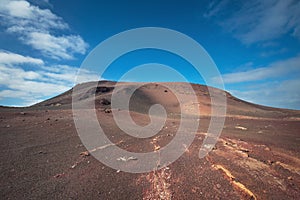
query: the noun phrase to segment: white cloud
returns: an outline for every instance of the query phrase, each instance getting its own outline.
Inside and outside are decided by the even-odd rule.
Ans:
[[[69,32],[69,25],[60,17],[51,12],[49,9],[42,9],[29,3],[28,1],[22,0],[0,0],[0,10],[1,24],[5,27],[7,32],[15,35],[25,44],[29,45],[36,50],[40,50],[43,55],[49,57],[56,59],[74,59],[74,54],[85,54],[88,47],[87,43],[78,35],[63,33],[65,34],[58,34],[62,31]]]
[[[28,2],[24,0],[2,0],[0,3],[0,16],[7,21],[1,22],[10,27],[19,27],[30,28],[44,32],[44,31],[48,31],[52,29],[61,29],[61,30],[69,28],[68,24],[60,17],[51,12],[49,9],[40,9],[39,7],[32,5]]]
[[[278,38],[284,34],[288,34],[291,32],[294,37],[300,38],[300,20],[299,22],[300,14],[300,1],[292,0],[268,0],[264,1],[256,0],[251,1],[236,1],[232,3],[231,1],[216,1],[208,10],[204,16],[208,18],[215,18],[224,29],[231,32],[245,44],[251,44],[263,41],[269,41]],[[228,10],[234,10],[236,12],[228,12]]]
[[[69,89],[72,85],[68,82],[64,82],[64,84],[54,83],[50,83],[56,80],[50,80],[42,75],[33,71],[26,71],[20,68],[14,68],[6,66],[0,65],[0,74],[1,72],[0,81],[0,85],[4,86],[6,89],[0,91],[0,99],[11,98],[15,98],[21,100],[21,105],[28,105],[33,102],[35,102],[46,97],[52,96],[63,92]]]
[[[279,77],[285,75],[296,73],[300,73],[300,56],[299,56],[285,60],[273,63],[266,67],[262,67],[255,69],[242,72],[230,73],[222,75],[223,82],[226,84],[236,83],[251,82],[251,81],[264,80],[270,78],[274,78]],[[220,82],[221,81],[217,78],[212,79],[216,82]]]
[[[208,18],[212,17],[216,15],[222,11],[224,7],[226,7],[229,2],[228,0],[224,0],[220,1],[211,1],[208,6],[207,12],[205,14],[204,12],[204,17],[207,18]]]
[[[265,51],[261,53],[260,54],[261,57],[267,57],[275,55],[282,54],[288,52],[288,49],[286,48],[281,48],[279,49],[275,48],[275,50],[271,50]]]
[[[40,50],[46,55],[53,58],[57,59],[60,58],[67,59],[71,59],[73,58],[73,54],[76,53],[85,54],[87,46],[87,45],[80,36],[75,36],[73,35],[57,37],[49,34],[50,33],[30,32],[24,42],[30,45],[34,48]]]
[[[261,84],[252,85],[252,88],[245,88],[241,90],[229,90],[233,95],[244,100],[258,104],[276,107],[285,108],[296,109],[300,110],[300,80],[296,79],[291,79],[293,80],[288,80],[280,82],[275,81]]]
[[[229,92],[235,96],[244,100],[258,104],[276,107],[296,109],[300,110],[300,81],[298,78],[300,75],[300,55],[286,60],[275,62],[265,67],[238,72],[226,74],[222,75],[223,80]],[[217,78],[215,78],[212,80],[218,82],[222,80]]]
[[[79,69],[66,65],[55,65],[57,66],[46,67],[42,67],[43,71],[40,71],[39,73],[46,77],[47,77],[56,81],[57,82],[62,81],[72,83],[72,86],[75,82],[77,83],[81,83],[91,81],[99,80],[100,78],[94,73],[90,71],[84,69],[80,71],[81,75],[80,76],[80,80],[74,80],[78,78],[77,75]]]
[[[35,64],[40,65],[45,63],[40,59],[33,58],[28,56],[24,56],[17,54],[9,52],[3,51],[0,50],[0,64],[3,63],[5,63],[7,65],[20,64],[27,63],[31,64]]]
[[[3,6],[3,7],[7,9],[9,15],[10,14],[11,16],[18,17],[27,18],[31,18],[32,16],[32,12],[30,8],[30,4],[28,2],[24,1],[12,1]]]
[[[267,57],[285,53],[289,51],[286,46],[286,44],[282,44],[280,40],[283,37],[289,36],[288,39],[293,38],[300,39],[300,1],[296,0],[260,0],[244,1],[238,0],[234,1],[222,0],[214,0],[208,7],[207,11],[204,15],[205,18],[213,21],[220,25],[224,30],[230,33],[244,44],[249,45],[255,44],[263,49],[259,56]],[[258,66],[250,65],[249,68],[237,69],[240,71],[221,75],[226,86],[231,93],[239,98],[255,103],[271,106],[289,108],[300,109],[300,82],[298,78],[300,75],[300,55],[292,58],[276,62],[263,66]],[[215,77],[213,80],[217,82],[222,81]]]
[[[45,66],[43,62],[36,62],[35,58],[31,58],[25,57],[21,55],[8,52],[4,52],[8,55],[13,55],[17,58],[21,58],[18,62],[14,62],[10,59],[2,60],[0,64],[0,87],[2,87],[2,91],[0,91],[0,99],[11,98],[16,98],[23,101],[20,105],[30,105],[39,101],[61,93],[66,91],[74,86],[75,80],[77,74],[78,68],[73,67],[66,65],[57,65]],[[98,80],[98,76],[91,72],[85,70],[81,72],[86,79],[82,81],[91,81]],[[33,70],[28,70],[22,69],[19,65],[25,63],[34,64],[38,64],[37,69]]]

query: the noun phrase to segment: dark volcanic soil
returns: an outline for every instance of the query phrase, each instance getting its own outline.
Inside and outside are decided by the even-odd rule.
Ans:
[[[300,199],[300,112],[296,111],[270,108],[248,103],[235,98],[226,92],[228,108],[225,126],[216,146],[205,158],[199,160],[198,155],[200,147],[206,134],[210,118],[210,102],[206,87],[198,85],[193,85],[198,97],[201,114],[200,126],[193,143],[179,159],[170,165],[149,173],[137,174],[127,173],[109,168],[87,153],[78,136],[75,127],[70,103],[72,91],[67,92],[57,97],[28,108],[0,108],[0,168],[1,172],[0,187],[1,199],[181,199]],[[110,139],[121,148],[136,152],[149,152],[165,145],[171,141],[179,125],[179,116],[178,102],[171,91],[165,92],[166,89],[156,84],[149,84],[139,89],[134,95],[130,104],[131,114],[136,123],[142,125],[149,123],[147,110],[152,104],[157,103],[163,104],[168,112],[168,119],[163,129],[158,135],[144,139],[137,139],[123,133],[115,124],[112,113],[106,111],[110,108],[109,99],[114,86],[114,82],[100,82],[100,87],[80,96],[82,101],[88,101],[92,93],[96,93],[96,104],[98,120]],[[171,83],[177,85],[184,93],[184,83]]]

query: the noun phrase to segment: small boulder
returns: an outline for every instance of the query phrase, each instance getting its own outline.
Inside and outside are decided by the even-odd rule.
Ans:
[[[90,156],[90,153],[87,151],[83,151],[85,152],[81,152],[80,154],[83,158],[84,157]]]
[[[100,104],[103,105],[109,105],[112,103],[108,100],[103,98],[103,99],[100,100]]]
[[[264,151],[265,150],[266,151],[270,151],[270,148],[269,147],[265,147]]]
[[[111,113],[112,112],[111,109],[104,109],[104,112],[107,113]]]

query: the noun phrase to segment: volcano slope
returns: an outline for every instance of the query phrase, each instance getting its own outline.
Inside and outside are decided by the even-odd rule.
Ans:
[[[300,111],[273,108],[252,104],[236,98],[226,92],[215,89],[211,89],[227,98],[227,113],[224,128],[215,148],[205,157],[200,160],[198,156],[200,147],[206,135],[211,116],[211,103],[207,87],[200,85],[192,85],[198,99],[197,105],[200,112],[200,125],[193,142],[181,157],[170,165],[148,173],[128,173],[113,169],[103,164],[88,153],[86,148],[82,144],[74,124],[72,110],[72,89],[58,96],[30,107],[22,108],[0,107],[0,153],[1,165],[0,194],[2,199],[182,199],[299,199],[300,195]],[[95,104],[98,120],[109,139],[122,149],[135,152],[146,152],[157,151],[171,141],[178,128],[180,121],[180,106],[190,107],[189,95],[185,93],[186,83],[169,83],[187,96],[186,104],[180,105],[174,94],[169,90],[158,83],[149,83],[142,86],[132,95],[129,106],[132,119],[139,125],[145,125],[150,122],[148,112],[151,105],[160,104],[166,108],[168,118],[162,130],[156,135],[150,138],[140,139],[128,135],[118,128],[110,111],[110,100],[113,90],[117,87],[115,82],[100,81],[97,87],[93,88],[90,82],[75,87],[89,88],[86,92],[78,94],[78,101],[83,101]],[[138,83],[123,83],[120,85],[135,85]],[[189,114],[197,113],[191,107]],[[134,164],[135,160],[126,160]],[[95,93],[95,101],[91,98]],[[96,149],[101,151],[105,147]],[[89,120],[89,116],[83,116]]]

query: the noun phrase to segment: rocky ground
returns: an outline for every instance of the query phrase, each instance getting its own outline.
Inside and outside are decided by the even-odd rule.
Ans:
[[[195,138],[191,146],[187,147],[184,154],[173,163],[148,173],[128,173],[113,169],[103,164],[93,157],[82,144],[75,127],[70,102],[71,91],[67,92],[62,95],[29,108],[0,108],[0,149],[1,169],[0,187],[1,199],[176,199],[299,199],[300,195],[300,128],[299,111],[294,111],[264,107],[241,101],[227,94],[228,108],[224,129],[215,147],[205,158],[199,159],[198,155],[200,147],[207,133],[207,129],[210,119],[209,101],[204,86],[193,85],[200,101],[199,108],[203,110],[198,131],[194,134]],[[114,87],[114,83],[108,82],[102,82],[96,98],[97,117],[108,138],[119,147],[134,152],[146,152],[157,151],[171,141],[178,128],[180,121],[176,114],[178,106],[173,98],[172,93],[154,84],[150,84],[135,94],[135,98],[131,104],[133,118],[137,124],[146,124],[150,122],[146,113],[148,106],[155,102],[160,103],[167,107],[168,113],[168,118],[164,127],[159,134],[149,138],[141,139],[134,138],[121,131],[117,126],[110,111],[109,97]],[[139,160],[120,158],[120,162],[129,162],[133,164]],[[94,151],[100,151],[110,146],[100,146]],[[168,94],[167,98],[161,97]]]

